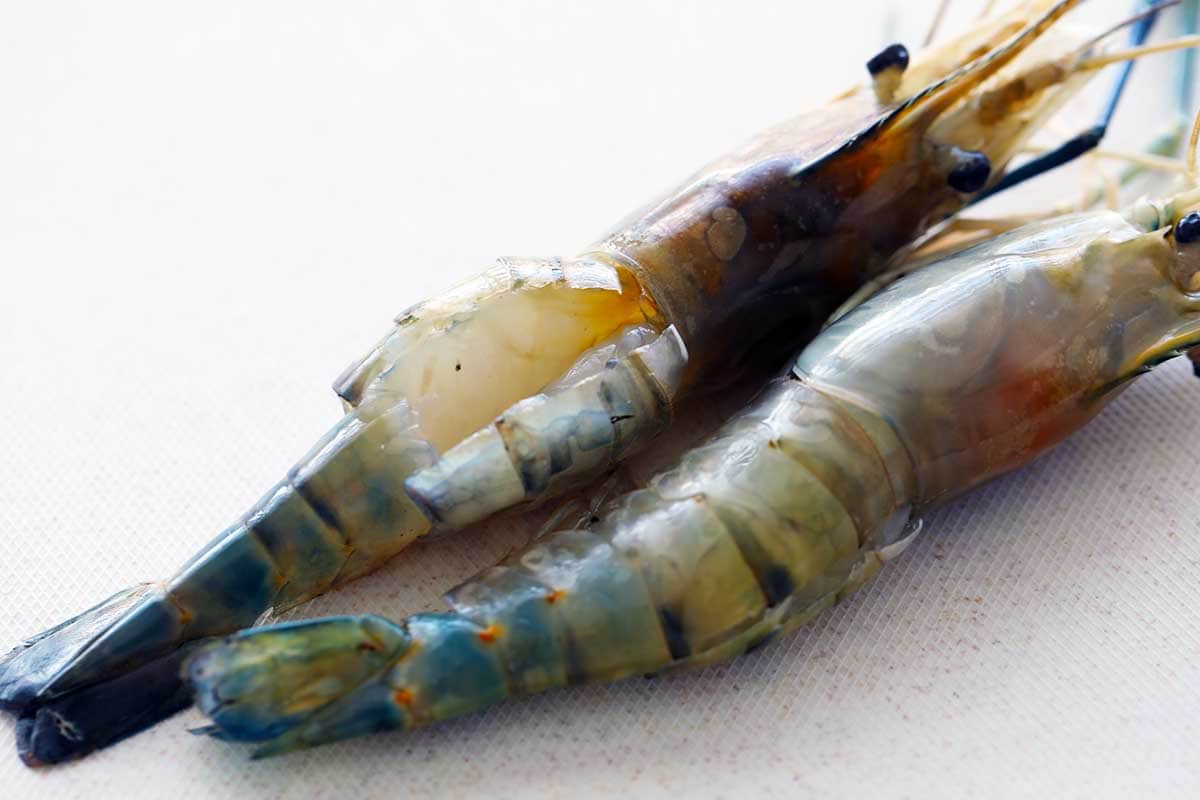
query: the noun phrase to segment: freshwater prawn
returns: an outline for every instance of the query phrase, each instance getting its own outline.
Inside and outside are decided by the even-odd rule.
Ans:
[[[446,594],[449,613],[417,614],[397,623],[377,616],[340,617],[248,630],[206,647],[188,665],[200,709],[213,720],[206,732],[223,739],[259,742],[255,756],[273,755],[376,731],[415,728],[490,706],[510,696],[712,664],[749,651],[807,621],[864,585],[913,541],[928,510],[1039,457],[1084,425],[1137,378],[1160,363],[1200,346],[1200,189],[1193,187],[1159,202],[1139,201],[1123,211],[1096,210],[1043,219],[937,261],[893,285],[837,320],[801,352],[790,371],[706,443],[607,509],[595,523],[539,540]],[[1200,114],[1193,125],[1188,173],[1195,183]]]
[[[502,259],[483,275],[400,315],[394,329],[336,382],[348,413],[276,486],[167,581],[138,585],[25,642],[0,660],[0,707],[18,714],[18,752],[30,763],[46,763],[93,750],[167,715],[189,702],[177,670],[196,642],[253,624],[267,611],[285,609],[376,569],[422,535],[465,526],[515,505],[545,498],[598,476],[667,426],[680,399],[756,371],[763,352],[787,353],[806,341],[848,295],[883,269],[891,254],[992,186],[1032,133],[1094,73],[1089,45],[1050,29],[1081,0],[1027,0],[949,43],[912,57],[901,46],[888,47],[868,63],[873,82],[774,129],[716,162],[573,258]],[[41,734],[53,718],[76,735],[51,741]],[[462,391],[464,375],[488,391]]]

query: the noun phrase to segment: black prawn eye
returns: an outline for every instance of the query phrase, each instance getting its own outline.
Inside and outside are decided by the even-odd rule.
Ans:
[[[887,46],[867,62],[867,69],[871,75],[875,76],[888,69],[898,67],[901,73],[908,68],[909,60],[909,54],[906,47],[898,43]]]
[[[975,151],[966,151],[956,148],[952,148],[952,153],[956,163],[948,175],[947,182],[955,190],[964,193],[973,193],[982,189],[986,184],[991,172],[991,166],[990,161],[985,154]]]
[[[1200,212],[1196,211],[1192,211],[1187,214],[1176,223],[1174,234],[1176,242],[1180,244],[1188,244],[1200,239]]]

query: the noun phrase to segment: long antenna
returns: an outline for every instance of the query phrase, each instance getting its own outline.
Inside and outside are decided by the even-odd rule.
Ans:
[[[1190,183],[1194,185],[1198,184],[1197,157],[1197,148],[1200,143],[1200,110],[1198,110],[1193,120],[1188,142],[1188,147],[1186,161],[1186,171]]]
[[[941,0],[940,4],[931,22],[922,46],[927,47],[931,45],[934,40],[948,9],[950,0]]]
[[[1200,35],[1193,34],[1154,44],[1140,46],[1082,59],[1076,64],[1079,70],[1092,70],[1120,62],[1131,63],[1135,60],[1150,55],[1178,50],[1200,47]]]
[[[993,195],[1050,171],[1077,158],[1098,146],[1105,136],[1134,65],[1134,61],[1126,60],[1112,85],[1105,108],[1095,124],[1050,151],[1007,172],[991,186],[975,196],[968,205],[973,205]],[[1145,42],[1156,19],[1159,9],[1158,4],[1139,2],[1132,17],[1124,21],[1122,25],[1130,24],[1129,47],[1136,48]]]

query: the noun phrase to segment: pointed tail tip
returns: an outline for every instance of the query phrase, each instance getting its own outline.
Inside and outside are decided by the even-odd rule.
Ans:
[[[223,740],[259,743],[250,757],[259,759],[369,732],[404,726],[403,716],[385,679],[390,664],[409,647],[409,638],[401,628],[378,617],[337,617],[245,630],[204,648],[185,666],[200,710],[213,722],[198,732]]]
[[[19,714],[43,704],[48,699],[85,682],[78,673],[90,671],[86,666],[81,670],[81,663],[88,661],[87,652],[97,650],[94,645],[109,634],[123,620],[127,620],[152,589],[152,584],[143,584],[118,593],[78,615],[24,641],[0,658],[0,709]]]
[[[111,680],[68,693],[23,711],[17,720],[16,739],[18,755],[27,766],[38,767],[60,763],[78,758],[134,735],[190,705],[191,694],[182,676],[182,665],[195,647],[186,646]]]
[[[0,659],[0,708],[17,716],[16,739],[18,755],[26,765],[38,767],[74,759],[129,737],[190,704],[190,695],[181,676],[181,666],[192,647],[178,647],[178,626],[160,624],[164,618],[162,596],[155,584],[142,584],[118,593],[90,609],[22,643]]]
[[[35,716],[19,716],[16,722],[15,735],[16,746],[18,757],[26,767],[36,768],[48,765],[37,757],[33,743],[35,736],[36,720]]]

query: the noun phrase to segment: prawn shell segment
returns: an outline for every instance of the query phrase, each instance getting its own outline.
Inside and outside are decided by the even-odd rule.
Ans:
[[[346,561],[335,580],[342,583],[377,567],[430,529],[430,523],[404,490],[404,478],[433,461],[434,454],[406,403],[382,396],[347,416],[289,474],[289,480],[322,520],[343,538]]]
[[[1200,301],[1172,281],[1172,269],[1182,256],[1160,230],[1146,231],[1117,212],[1097,210],[1034,223],[944,259],[900,281],[835,322],[796,362],[795,375],[826,392],[873,411],[894,433],[914,465],[913,503],[926,506],[943,502],[983,482],[1027,463],[1088,422],[1133,376],[1192,345],[1200,324]]]
[[[492,567],[473,580],[456,588],[446,595],[447,604],[458,613],[476,623],[480,630],[496,631],[492,640],[504,663],[510,687],[514,693],[531,694],[568,684],[568,631],[556,612],[555,605],[565,597],[565,590],[548,587],[533,574],[515,564]]]
[[[442,296],[413,307],[398,318],[397,325],[370,354],[340,377],[334,386],[349,406],[355,407],[380,394],[406,399],[421,422],[423,436],[441,453],[487,423],[513,403],[535,393],[567,371],[582,353],[628,326],[648,323],[661,328],[659,311],[633,275],[622,266],[590,258],[501,259],[495,267]]]

